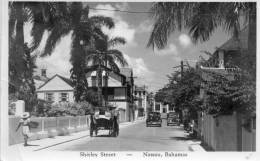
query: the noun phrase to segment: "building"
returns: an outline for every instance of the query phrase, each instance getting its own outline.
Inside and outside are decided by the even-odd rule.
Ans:
[[[39,87],[36,91],[38,100],[39,99],[46,100],[46,101],[56,103],[68,102],[73,103],[74,101],[74,95],[73,91],[74,91],[71,80],[57,74],[51,78],[41,85]]]
[[[131,121],[134,119],[133,100],[133,73],[132,69],[128,68],[122,68],[120,69],[120,73],[115,72],[108,68],[104,66],[101,66],[102,70],[103,70],[102,75],[102,93],[104,97],[107,96],[107,102],[108,104],[116,107],[116,110],[118,110],[120,115],[120,121]],[[94,72],[88,72],[86,75],[87,80],[89,84],[89,87],[93,89],[93,90],[97,90],[97,85],[98,81],[97,78],[96,71],[92,71]],[[105,71],[106,71],[108,76],[106,76]]]
[[[167,113],[171,112],[175,112],[174,109],[174,107],[169,105],[170,104],[159,102],[155,102],[155,105],[153,111],[158,112],[160,112],[162,117],[162,118],[166,118],[167,114]]]
[[[47,69],[41,68],[43,69],[35,69],[34,75],[33,77],[35,85],[36,90],[37,89],[48,80],[50,79],[47,77]]]
[[[139,117],[143,116],[147,114],[149,105],[148,102],[148,97],[147,99],[148,93],[146,89],[146,86],[145,85],[143,86],[135,86],[134,88],[135,104],[137,105],[138,113],[138,117]]]

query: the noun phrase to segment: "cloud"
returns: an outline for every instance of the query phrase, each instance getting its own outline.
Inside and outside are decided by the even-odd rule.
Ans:
[[[118,13],[114,11],[98,10],[90,10],[90,16],[98,15],[105,16],[113,18],[114,22],[115,22],[115,26],[113,29],[109,30],[108,28],[104,27],[101,29],[110,37],[117,37],[115,36],[123,37],[126,39],[127,43],[126,45],[130,45],[134,46],[136,45],[134,40],[135,36],[136,30],[127,23]],[[110,10],[121,9],[121,7],[125,8],[129,6],[128,5],[127,3],[120,3],[113,7],[112,5],[108,4],[101,5],[101,4],[98,5],[94,8],[99,9],[105,9]]]
[[[168,48],[162,49],[160,50],[156,49],[155,48],[154,53],[159,56],[172,55],[176,56],[180,54],[179,53],[176,45],[172,43],[171,43]]]
[[[118,2],[120,3],[116,3],[115,6],[117,9],[125,10],[129,10],[130,7],[129,6],[128,2]]]
[[[124,54],[124,56],[127,61],[129,65],[133,70],[134,76],[138,77],[135,80],[135,84],[140,85],[149,84],[153,81],[155,73],[148,68],[146,64],[142,58],[135,58],[128,56],[130,55]]]
[[[190,44],[191,46],[191,41],[190,37],[186,34],[182,34],[178,37],[180,45],[185,48],[189,46]]]
[[[146,20],[141,23],[140,24],[137,28],[137,32],[140,33],[150,33],[151,32],[153,28],[153,24],[151,20]]]

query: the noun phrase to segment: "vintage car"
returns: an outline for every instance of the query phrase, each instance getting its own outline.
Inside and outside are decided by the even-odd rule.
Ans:
[[[158,112],[149,112],[146,120],[146,127],[151,126],[160,126],[161,128],[162,123],[161,114]]]
[[[167,126],[172,125],[178,125],[179,127],[180,123],[178,114],[174,112],[171,112],[167,114]]]
[[[90,119],[90,135],[92,138],[94,131],[96,136],[98,135],[98,131],[101,130],[107,130],[108,132],[108,136],[113,136],[115,137],[119,135],[119,131],[118,116],[116,110],[115,112],[115,107],[100,107],[96,109],[95,110],[94,114],[91,114]]]

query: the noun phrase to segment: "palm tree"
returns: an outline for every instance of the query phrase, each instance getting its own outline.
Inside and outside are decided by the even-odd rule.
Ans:
[[[190,35],[192,39],[195,43],[199,41],[202,42],[209,40],[214,31],[219,27],[221,27],[225,30],[233,33],[234,37],[238,37],[238,32],[240,29],[240,22],[241,17],[245,17],[247,21],[249,27],[248,42],[248,59],[247,63],[251,65],[247,69],[255,78],[256,68],[256,11],[256,3],[252,2],[236,2],[238,3],[230,2],[226,3],[214,2],[204,2],[200,3],[192,2],[164,2],[158,2],[154,3],[151,9],[152,15],[155,20],[154,26],[148,42],[148,46],[156,47],[160,49],[164,48],[167,44],[168,39],[172,32],[176,31],[174,30],[188,29]]]
[[[35,66],[35,57],[31,55],[33,51],[38,47],[42,38],[44,31],[52,28],[52,20],[55,15],[53,10],[55,9],[55,3],[48,3],[22,2],[9,2],[9,79],[10,85],[15,89],[9,92],[15,92],[19,95],[16,96],[25,100],[26,106],[33,103],[35,98],[35,90],[32,73]],[[24,26],[25,22],[31,22],[33,25],[31,33],[33,39],[30,45],[25,44],[24,39]]]
[[[117,45],[126,43],[125,39],[120,37],[116,37],[111,39],[108,38],[108,36],[105,36],[104,39],[101,39],[95,42],[95,44],[94,49],[87,49],[88,55],[86,56],[86,60],[87,64],[91,64],[92,68],[89,70],[96,70],[97,73],[98,87],[99,102],[101,103],[102,97],[101,99],[102,88],[101,90],[102,84],[102,72],[101,65],[108,67],[108,65],[110,69],[115,72],[120,72],[120,70],[117,64],[118,62],[121,66],[125,66],[128,65],[128,64],[124,57],[122,52],[113,48]],[[107,71],[106,74],[105,79],[107,79],[108,78]],[[105,86],[107,86],[107,83],[105,83]]]
[[[112,19],[113,18],[101,16],[95,16],[89,17],[89,8],[87,5],[85,8],[81,2],[73,2],[68,5],[57,13],[58,17],[54,22],[54,26],[51,31],[51,32],[46,41],[46,45],[41,55],[43,57],[49,55],[51,55],[58,42],[65,36],[72,32],[72,39],[71,56],[70,61],[72,65],[72,69],[70,70],[71,74],[71,78],[73,82],[75,90],[74,91],[74,96],[76,101],[80,101],[83,97],[82,97],[87,90],[87,85],[88,87],[87,81],[85,78],[85,58],[87,55],[84,50],[86,46],[90,47],[93,43],[93,42],[104,38],[104,34],[101,29],[102,26],[106,26],[110,29],[114,27],[114,23]]]

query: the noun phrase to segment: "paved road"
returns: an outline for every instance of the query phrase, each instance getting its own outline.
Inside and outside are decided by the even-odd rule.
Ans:
[[[81,139],[55,146],[49,149],[53,150],[57,150],[82,151],[190,151],[189,145],[186,138],[182,127],[174,126],[167,126],[164,119],[162,127],[146,127],[145,122],[140,122],[136,124],[127,126],[127,127],[120,129],[120,133],[118,137],[114,138],[114,137],[100,136],[89,138],[91,137],[86,137]]]

